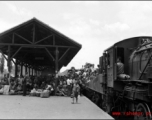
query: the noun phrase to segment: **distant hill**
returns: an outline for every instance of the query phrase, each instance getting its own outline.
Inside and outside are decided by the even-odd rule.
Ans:
[[[67,76],[68,72],[69,69],[68,69],[63,72],[57,74],[60,76],[65,76],[63,75]]]

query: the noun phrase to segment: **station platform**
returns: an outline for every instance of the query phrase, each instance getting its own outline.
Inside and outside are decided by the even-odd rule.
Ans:
[[[68,97],[56,96],[51,96],[48,98],[43,98],[30,96],[14,95],[0,95],[0,119],[97,119],[110,120],[114,120],[114,118],[113,118],[97,106],[90,101],[89,99],[84,96],[80,97],[78,104],[72,104],[72,98]]]

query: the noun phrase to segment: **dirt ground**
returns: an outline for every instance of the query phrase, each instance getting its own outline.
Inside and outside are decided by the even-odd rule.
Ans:
[[[48,98],[32,97],[28,96],[16,95],[1,95],[0,98],[0,119],[114,119],[98,107],[85,97],[84,96],[79,99],[79,103],[77,104],[71,104],[72,100],[70,97],[63,97],[55,96],[51,96]]]

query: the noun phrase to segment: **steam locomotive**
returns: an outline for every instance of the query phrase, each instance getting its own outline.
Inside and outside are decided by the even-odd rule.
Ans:
[[[132,115],[134,120],[148,120],[152,119],[152,114],[151,116],[152,110],[152,37],[146,36],[139,36],[141,37],[137,37],[126,39],[116,43],[112,46],[104,51],[103,55],[99,58],[100,69],[100,73],[96,78],[92,80],[87,84],[85,86],[85,95],[90,98],[93,102],[100,106],[102,109],[108,113],[113,115],[114,111],[115,112],[121,116],[129,115],[129,112],[131,116]],[[121,79],[117,77],[117,60],[118,56],[122,58],[122,62],[124,65],[124,70],[125,74],[129,75],[131,79]]]

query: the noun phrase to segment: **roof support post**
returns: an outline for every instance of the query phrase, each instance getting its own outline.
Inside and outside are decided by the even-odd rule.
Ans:
[[[7,59],[6,57],[3,52],[3,51],[0,50],[0,51],[2,54],[6,61],[8,61],[8,57]]]
[[[2,51],[0,51],[7,62],[8,61],[8,57],[7,59],[6,57]],[[12,60],[12,61],[15,65],[17,63],[12,59],[11,58],[10,63],[11,61]],[[8,67],[8,62],[7,65]]]
[[[21,76],[23,76],[23,62],[21,62],[21,66],[20,70],[21,68],[20,75]]]
[[[15,70],[15,77],[17,77],[18,73],[18,60],[16,58]]]
[[[35,71],[35,75],[37,76],[37,68]]]
[[[27,71],[27,63],[25,66],[25,75]]]
[[[33,76],[35,76],[35,68],[33,68]]]
[[[33,66],[32,68],[32,77],[33,75]]]
[[[11,61],[10,56],[11,46],[9,44],[8,49],[8,58],[7,63],[9,75],[10,76],[11,69],[10,64]]]
[[[55,62],[55,72],[56,76],[55,87],[55,95],[57,91],[58,78],[58,56],[59,54],[58,47],[56,47],[55,54],[56,57]]]
[[[29,67],[29,77],[30,75],[30,65]]]

